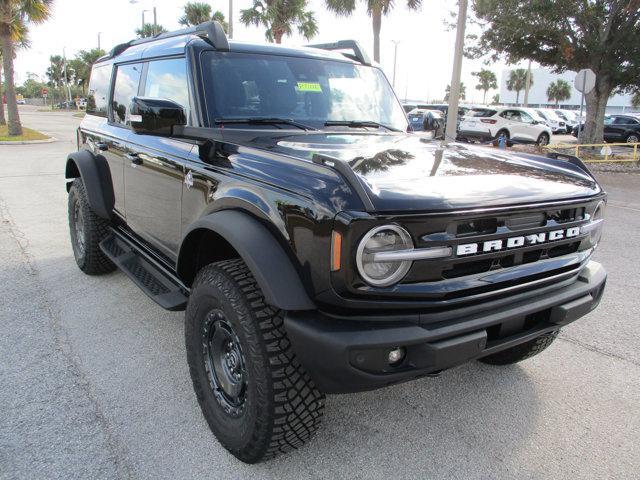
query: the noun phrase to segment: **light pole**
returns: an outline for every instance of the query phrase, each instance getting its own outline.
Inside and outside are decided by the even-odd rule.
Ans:
[[[456,38],[453,67],[451,82],[446,123],[446,127],[444,143],[447,143],[456,137],[458,108],[459,102],[461,69],[463,53],[468,0],[459,0],[459,8],[456,31]]]
[[[97,33],[98,45],[98,50],[102,49],[101,48],[101,33],[103,32],[99,32]]]
[[[153,35],[155,36],[157,32],[157,13],[155,5],[153,8]]]
[[[233,0],[229,0],[228,24],[228,37],[232,39],[233,37]]]
[[[141,13],[141,32],[145,31],[144,30],[145,24],[145,12],[149,12],[151,10],[147,10],[143,9]]]
[[[529,93],[531,81],[531,60],[529,60],[526,74],[525,85],[524,102],[524,107],[528,107],[528,103]]]
[[[394,64],[393,71],[392,86],[395,90],[396,73],[397,61],[397,55],[398,45],[401,41],[393,40],[392,41],[394,44]]]
[[[70,87],[68,81],[67,70],[66,53],[65,48],[67,47],[63,47],[63,66],[65,83],[67,94],[67,99],[70,105],[71,101],[71,94]]]

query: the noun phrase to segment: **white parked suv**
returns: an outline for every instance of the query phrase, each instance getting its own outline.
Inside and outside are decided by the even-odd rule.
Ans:
[[[544,119],[545,117],[546,122],[552,130],[553,133],[566,133],[566,124],[565,120],[559,117],[556,112],[552,109],[545,108],[535,109]]]
[[[497,145],[502,137],[509,146],[516,143],[528,143],[540,145],[548,145],[552,132],[550,127],[535,118],[523,108],[513,107],[489,108],[475,109],[467,115],[461,123],[458,134],[458,139],[465,141],[492,141]]]

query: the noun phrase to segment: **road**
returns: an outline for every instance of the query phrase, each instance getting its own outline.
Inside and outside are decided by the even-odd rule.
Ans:
[[[500,368],[473,363],[448,371],[437,379],[425,379],[369,393],[328,397],[324,426],[315,439],[301,450],[262,465],[243,465],[219,446],[202,417],[192,389],[185,359],[182,313],[163,312],[119,272],[99,277],[84,276],[75,265],[68,238],[63,170],[66,154],[74,148],[75,128],[80,120],[65,113],[43,113],[22,109],[24,124],[53,134],[59,141],[46,145],[0,146],[0,295],[2,299],[0,317],[0,479],[115,478],[156,479],[170,478],[343,479],[377,478],[542,479],[637,478],[640,467],[640,318],[638,254],[640,250],[640,175],[609,174],[600,178],[610,194],[605,237],[595,257],[611,272],[607,290],[600,309],[565,329],[559,338],[544,354],[518,365]]]

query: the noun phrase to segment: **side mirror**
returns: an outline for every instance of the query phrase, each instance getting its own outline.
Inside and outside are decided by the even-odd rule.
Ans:
[[[129,113],[129,122],[134,133],[139,134],[162,136],[168,136],[172,135],[172,130],[174,126],[186,125],[186,117],[183,107],[174,101],[158,98],[134,97],[130,105]]]

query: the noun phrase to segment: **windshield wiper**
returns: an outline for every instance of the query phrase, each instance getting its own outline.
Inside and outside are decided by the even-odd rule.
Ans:
[[[283,118],[274,118],[257,117],[253,118],[218,118],[214,120],[214,123],[219,124],[238,124],[261,125],[273,125],[284,124],[293,126],[305,130],[317,130],[317,128],[289,119]]]
[[[378,128],[381,127],[386,129],[390,131],[398,132],[402,131],[390,126],[373,121],[363,120],[329,120],[324,123],[325,126],[346,126],[351,128],[374,127]]]

